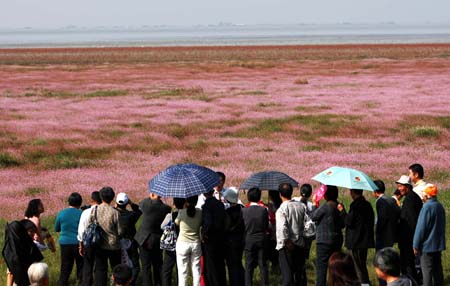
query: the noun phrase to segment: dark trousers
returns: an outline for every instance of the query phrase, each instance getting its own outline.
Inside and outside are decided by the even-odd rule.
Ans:
[[[225,258],[227,266],[230,286],[240,286],[244,285],[244,269],[242,263],[243,247],[241,242],[239,243],[227,243],[226,245]]]
[[[127,251],[127,253],[133,265],[132,270],[132,281],[130,282],[130,286],[135,286],[138,275],[140,271],[140,267],[139,254],[138,250],[139,246],[137,242],[133,239],[132,238],[132,243],[130,247]]]
[[[172,284],[172,274],[174,266],[176,267],[176,251],[169,251],[165,250],[164,253],[164,258],[162,266],[162,286],[171,286]]]
[[[265,256],[266,260],[270,261],[271,265],[271,273],[279,273],[279,255],[277,250],[276,249],[276,240],[274,239],[268,239],[265,244]]]
[[[121,264],[121,254],[120,249],[116,250],[111,250],[103,249],[99,247],[95,251],[95,286],[107,286],[108,276],[108,259],[112,270],[116,265]]]
[[[422,253],[420,260],[423,278],[423,286],[443,286],[444,282],[443,271],[441,257],[441,251],[437,252],[427,253]]]
[[[61,260],[61,264],[59,280],[59,285],[64,286],[69,285],[68,281],[73,268],[74,262],[76,263],[77,278],[79,282],[81,279],[83,260],[79,253],[78,244],[72,245],[60,245]]]
[[[81,286],[91,286],[93,283],[93,270],[95,262],[94,248],[92,247],[84,247],[83,250],[83,260],[82,275]]]
[[[326,286],[327,276],[328,262],[329,258],[334,252],[339,251],[340,251],[341,247],[341,246],[331,244],[317,243],[316,246],[316,286]]]
[[[225,268],[224,253],[225,249],[223,247],[224,245],[223,240],[217,239],[209,238],[208,242],[203,244],[202,246],[204,261],[204,276],[206,286],[226,286],[226,277]]]
[[[292,249],[283,248],[279,250],[279,260],[280,268],[282,276],[282,286],[307,286],[304,282],[303,276],[303,272],[305,264],[306,257],[304,248],[294,245]]]
[[[413,250],[412,243],[407,245],[399,243],[400,254],[401,266],[401,270],[402,274],[407,276],[411,279],[415,280],[416,282],[418,281],[418,277],[417,272],[415,268],[415,256]]]
[[[254,270],[258,265],[260,270],[261,276],[261,285],[265,286],[269,283],[267,266],[265,254],[265,250],[263,246],[255,245],[249,249],[245,249],[245,286],[253,286],[253,276]]]
[[[359,278],[360,279],[362,284],[370,284],[370,282],[367,267],[366,265],[367,261],[367,254],[368,250],[367,248],[365,249],[352,249],[350,250],[350,254],[352,255],[355,265],[355,269]]]
[[[150,248],[145,245],[139,248],[139,249],[142,266],[142,270],[143,286],[157,286],[161,285],[161,273],[163,260],[162,259],[162,250],[158,247],[154,245]]]

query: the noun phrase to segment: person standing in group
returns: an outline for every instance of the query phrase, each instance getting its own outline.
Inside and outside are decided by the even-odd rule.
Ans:
[[[219,183],[215,188],[214,186],[214,191],[213,196],[219,201],[223,203],[225,208],[229,207],[228,203],[225,200],[222,193],[226,179],[226,175],[222,172],[217,170],[216,174],[218,175],[219,179]],[[196,207],[197,208],[202,208],[202,207],[205,202],[206,198],[205,194],[200,194],[198,197],[198,201]]]
[[[376,273],[379,279],[387,282],[387,286],[412,286],[414,285],[410,279],[406,277],[400,277],[401,267],[400,257],[396,251],[392,247],[388,247],[377,251],[374,258],[373,264],[375,268]]]
[[[398,234],[398,229],[400,214],[400,208],[397,204],[396,200],[393,198],[385,195],[385,185],[383,181],[379,180],[375,180],[374,183],[377,185],[378,189],[374,191],[374,195],[376,199],[376,210],[377,214],[376,223],[376,237],[375,246],[376,250],[378,250],[387,247],[392,247],[397,240]],[[386,285],[386,281],[382,280],[378,280],[381,286]]]
[[[400,212],[401,210],[394,198],[385,195],[385,185],[383,181],[379,180],[375,180],[374,183],[377,185],[378,189],[374,191],[374,195],[376,199],[376,210],[377,214],[376,225],[376,237],[375,246],[376,250],[378,250],[387,247],[392,247],[397,240],[398,227],[400,216]]]
[[[80,208],[82,204],[82,198],[80,194],[76,192],[69,195],[68,201],[69,207],[59,212],[56,218],[55,227],[55,232],[60,232],[60,236],[59,240],[61,257],[61,263],[59,281],[59,285],[64,286],[69,285],[68,282],[73,267],[74,261],[76,264],[77,281],[82,281],[82,267],[83,259],[78,250],[79,243],[77,237],[78,231],[78,227],[81,215]]]
[[[423,199],[424,193],[424,188],[425,190],[427,184],[424,180],[424,169],[422,165],[417,163],[410,165],[408,169],[408,175],[410,178],[412,183],[413,189],[414,192],[422,199]]]
[[[175,220],[176,225],[178,225],[180,230],[176,246],[176,256],[178,272],[178,285],[183,286],[187,285],[188,277],[188,268],[190,264],[193,282],[193,286],[200,286],[200,258],[202,254],[200,235],[200,228],[202,225],[202,210],[196,208],[198,196],[186,198],[186,208],[180,209]]]
[[[345,211],[342,207],[341,211],[338,210],[338,190],[336,186],[327,185],[324,195],[326,202],[314,211],[312,212],[310,218],[317,224],[316,233],[316,286],[326,286],[327,277],[328,261],[331,255],[335,252],[341,250],[343,240],[342,229],[344,226],[344,219]]]
[[[424,190],[424,204],[420,212],[414,235],[413,244],[414,253],[416,256],[420,256],[420,261],[423,278],[423,286],[440,286],[444,285],[444,281],[441,255],[442,251],[446,249],[446,240],[445,236],[446,228],[446,217],[445,210],[441,203],[437,200],[438,188],[434,185],[428,184]]]
[[[208,286],[214,286],[218,285],[221,286],[226,284],[225,257],[225,249],[223,248],[225,241],[226,217],[227,215],[225,211],[223,203],[217,200],[213,195],[214,189],[209,192],[204,194],[206,199],[204,204],[202,207],[202,234],[203,246],[202,244],[204,267],[204,274],[205,284]]]
[[[83,258],[82,277],[81,286],[91,286],[93,283],[93,279],[92,274],[95,262],[95,254],[94,256],[95,247],[87,246],[83,246],[83,237],[90,220],[92,210],[97,206],[101,204],[102,202],[99,191],[95,191],[91,193],[90,206],[82,212],[79,222],[78,227],[78,233],[77,238],[79,242],[79,253]]]
[[[123,234],[122,238],[126,241],[122,243],[129,245],[127,252],[128,256],[131,261],[132,265],[132,278],[129,285],[134,286],[136,282],[140,269],[138,248],[139,246],[134,237],[136,233],[136,224],[142,214],[139,208],[139,206],[131,201],[126,193],[119,193],[116,198],[116,208],[119,212],[119,222],[123,228]],[[131,210],[126,209],[128,204],[131,208]]]
[[[2,254],[5,263],[8,269],[6,285],[9,286],[15,285],[20,286],[29,286],[30,282],[27,275],[27,270],[33,263],[41,261],[43,257],[39,249],[33,241],[33,238],[36,233],[37,226],[31,221],[27,219],[24,219],[20,221],[13,221],[6,224],[5,231],[5,243],[3,247]]]
[[[41,234],[41,231],[40,216],[45,210],[43,203],[40,199],[34,199],[30,200],[27,207],[25,211],[25,218],[30,220],[31,221],[36,225],[37,230],[34,239],[35,240],[42,244],[44,243],[44,239]]]
[[[225,234],[225,243],[224,247],[226,248],[225,256],[228,272],[230,286],[239,286],[245,284],[244,272],[245,272],[242,264],[242,260],[244,244],[244,237],[245,227],[242,215],[242,205],[238,203],[239,199],[238,189],[231,187],[224,190],[223,195],[224,198],[230,206],[226,211],[230,220],[230,224]]]
[[[418,275],[415,269],[415,258],[413,248],[413,239],[417,222],[422,205],[422,200],[412,189],[411,181],[409,177],[403,174],[398,181],[396,181],[397,186],[404,198],[400,213],[399,234],[400,232],[398,244],[400,252],[401,266],[402,273],[417,282],[418,278]]]
[[[312,186],[309,184],[303,184],[300,188],[300,197],[297,199],[298,198],[294,198],[292,199],[297,200],[301,203],[305,206],[307,215],[310,216],[312,212],[316,209],[316,205],[311,202],[310,198],[312,194]],[[309,259],[310,251],[312,243],[315,238],[315,236],[311,237],[304,237],[305,246],[304,244],[303,250],[305,257],[305,261],[302,272],[301,276],[303,280],[301,284],[306,285],[307,281],[306,272],[306,260]]]
[[[261,285],[265,286],[269,284],[269,280],[265,254],[265,247],[267,237],[268,225],[268,212],[266,208],[258,204],[261,198],[261,189],[255,187],[248,190],[247,197],[250,205],[242,210],[242,214],[245,227],[245,244],[244,248],[245,258],[245,286],[253,286],[253,272],[258,264],[261,275]]]
[[[100,191],[100,195],[102,202],[100,205],[93,207],[90,218],[90,224],[96,220],[103,231],[103,236],[100,244],[96,247],[94,255],[95,257],[95,286],[106,286],[108,278],[108,260],[112,269],[121,262],[120,238],[123,234],[123,228],[119,220],[119,212],[109,204],[114,200],[115,194],[114,190],[110,187],[103,187]]]
[[[285,286],[307,286],[303,283],[307,280],[302,277],[306,257],[304,251],[305,243],[303,237],[304,225],[304,221],[306,213],[306,207],[302,205],[302,203],[292,200],[293,186],[287,182],[279,185],[279,192],[282,202],[276,213],[276,233],[277,243],[276,248],[279,253],[279,260],[282,277],[282,285]]]
[[[329,263],[329,269],[328,286],[360,286],[361,284],[360,280],[357,274],[354,266],[354,262],[353,257],[349,254],[341,252],[335,252],[330,256]]]
[[[374,240],[374,213],[371,204],[367,201],[363,195],[363,190],[357,189],[350,189],[350,194],[353,200],[348,213],[345,218],[346,231],[345,240],[345,246],[350,252],[355,262],[356,271],[361,281],[361,285],[370,285],[370,281],[366,264],[368,248],[374,248],[375,245]]]
[[[162,281],[162,286],[172,286],[172,274],[174,266],[176,266],[177,262],[176,249],[170,250],[163,250],[163,258],[162,273],[161,277]],[[162,231],[169,223],[173,223],[175,227],[175,231],[178,238],[180,229],[178,225],[176,225],[175,221],[178,216],[180,210],[184,208],[186,203],[186,198],[173,198],[173,204],[176,208],[172,212],[167,214],[165,218],[161,224]]]
[[[160,248],[160,240],[162,233],[161,224],[167,214],[171,212],[171,208],[162,202],[161,197],[155,194],[150,192],[149,197],[142,200],[139,204],[140,209],[142,212],[142,223],[134,238],[140,246],[139,251],[142,264],[142,268],[143,286],[149,286],[154,285],[159,286],[161,283],[162,255],[162,251]]]

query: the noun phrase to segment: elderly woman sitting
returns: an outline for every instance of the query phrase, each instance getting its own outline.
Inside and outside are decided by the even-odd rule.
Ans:
[[[49,284],[49,269],[47,264],[45,263],[40,262],[38,263],[34,263],[29,267],[28,271],[28,275],[30,282],[30,286],[48,286]]]

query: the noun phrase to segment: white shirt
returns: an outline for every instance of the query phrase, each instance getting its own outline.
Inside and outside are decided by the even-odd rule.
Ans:
[[[304,216],[306,212],[306,206],[302,205],[304,204],[293,200],[289,200],[282,203],[279,208],[276,212],[276,236],[277,242],[276,249],[278,250],[282,249],[285,245],[285,240],[291,240],[295,244],[301,247],[305,244],[302,236],[304,229]]]
[[[78,227],[78,233],[77,237],[78,241],[82,242],[83,235],[89,223],[89,219],[91,215],[91,212],[93,207],[92,206],[89,208],[84,210],[81,215]]]
[[[419,180],[418,182],[414,184],[413,189],[414,193],[415,192],[422,200],[424,196],[424,191],[426,187],[427,183],[423,180]]]

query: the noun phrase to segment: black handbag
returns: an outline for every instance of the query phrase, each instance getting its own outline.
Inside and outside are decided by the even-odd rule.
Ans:
[[[102,232],[103,232],[102,228],[98,225],[97,216],[97,207],[98,206],[94,207],[94,219],[87,227],[83,235],[82,241],[84,246],[87,247],[92,247],[100,244],[100,242],[102,238]]]

